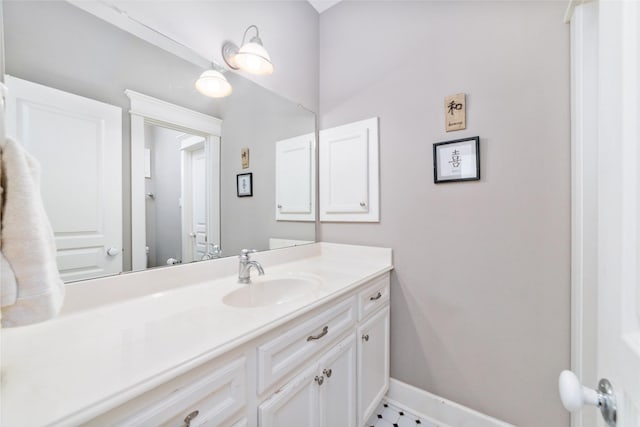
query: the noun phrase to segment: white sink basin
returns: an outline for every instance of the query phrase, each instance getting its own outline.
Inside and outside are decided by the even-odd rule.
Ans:
[[[309,275],[292,275],[262,276],[256,276],[251,279],[251,283],[229,293],[223,297],[223,303],[230,306],[244,308],[258,307],[272,305],[284,304],[313,294],[320,290],[322,283],[319,279]]]

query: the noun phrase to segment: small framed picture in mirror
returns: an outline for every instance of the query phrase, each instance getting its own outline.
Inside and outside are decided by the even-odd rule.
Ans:
[[[480,153],[479,136],[437,143],[433,145],[433,156],[434,178],[435,183],[453,182],[479,180],[480,178]]]
[[[246,173],[242,174],[237,174],[237,197],[253,197],[252,190],[252,173]]]

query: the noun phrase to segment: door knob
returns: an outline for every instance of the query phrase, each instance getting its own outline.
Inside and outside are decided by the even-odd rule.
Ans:
[[[598,390],[591,389],[583,386],[573,372],[565,370],[561,372],[559,379],[559,390],[561,399],[564,406],[569,412],[574,412],[586,405],[591,405],[599,407],[602,415],[609,427],[615,427],[617,418],[616,405],[616,400],[611,383],[606,379],[601,379],[599,382]]]
[[[108,256],[109,256],[113,257],[118,255],[120,252],[120,250],[118,248],[114,247],[109,247],[106,252]]]

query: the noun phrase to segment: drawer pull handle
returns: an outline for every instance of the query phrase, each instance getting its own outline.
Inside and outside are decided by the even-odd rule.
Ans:
[[[382,293],[379,291],[376,296],[374,296],[370,297],[370,301],[375,301],[381,298],[382,297]]]
[[[328,368],[330,369],[325,369],[323,370],[323,374],[326,375],[327,378],[330,378],[332,374],[332,369]]]
[[[316,376],[314,380],[316,381],[314,382],[317,382],[320,387],[322,385],[324,381],[324,377],[322,376]]]
[[[196,410],[187,415],[184,420],[184,427],[190,427],[190,425],[191,421],[199,415],[199,411],[197,410]]]
[[[307,341],[317,340],[327,335],[329,329],[328,326],[324,326],[322,332],[317,335],[310,335],[308,338],[307,336]]]
[[[368,342],[369,340],[369,336],[368,334],[364,334],[363,333],[362,338],[365,342]]]

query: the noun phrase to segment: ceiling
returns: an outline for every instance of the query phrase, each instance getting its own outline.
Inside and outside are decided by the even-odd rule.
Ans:
[[[319,12],[317,13],[321,13],[338,3],[343,0],[308,0],[311,5]]]

